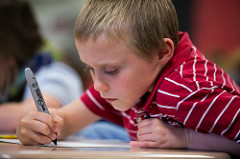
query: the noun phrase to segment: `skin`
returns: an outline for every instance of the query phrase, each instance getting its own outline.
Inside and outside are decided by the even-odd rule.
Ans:
[[[92,77],[95,89],[100,92],[102,98],[103,98],[110,102],[116,110],[125,111],[129,109],[133,105],[148,91],[150,91],[153,86],[156,79],[160,72],[172,56],[173,52],[173,43],[169,38],[163,39],[166,41],[167,47],[164,54],[157,49],[153,50],[154,58],[152,61],[147,61],[141,57],[136,53],[127,48],[123,40],[116,44],[112,43],[103,36],[100,36],[95,42],[90,39],[86,41],[82,42],[76,41],[76,45],[81,59],[86,65],[89,69]]]

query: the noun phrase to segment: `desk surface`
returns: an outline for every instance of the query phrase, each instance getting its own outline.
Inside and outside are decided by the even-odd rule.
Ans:
[[[77,158],[84,159],[82,158],[93,159],[91,158],[98,159],[108,159],[112,158],[127,159],[159,158],[161,159],[166,158],[166,159],[181,158],[181,159],[185,158],[190,159],[190,158],[195,159],[209,159],[207,158],[216,159],[230,159],[229,155],[225,153],[215,152],[191,151],[187,150],[161,149],[149,149],[117,148],[66,148],[54,147],[32,146],[26,146],[19,144],[13,144],[0,142],[0,158],[26,158],[28,159],[32,158],[37,159],[49,158],[51,159],[55,158],[59,159],[64,158]]]

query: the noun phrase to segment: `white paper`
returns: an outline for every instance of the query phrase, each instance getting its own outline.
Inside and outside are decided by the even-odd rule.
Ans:
[[[0,139],[0,142],[12,143],[17,144],[21,144],[21,142],[17,139]]]
[[[58,141],[56,146],[52,143],[50,144],[40,145],[38,146],[53,147],[57,147],[80,148],[130,148],[129,144],[128,143],[116,140],[117,141],[113,140],[109,141],[110,140],[81,140],[77,141]],[[17,139],[0,139],[0,142],[3,142],[17,144],[21,144],[21,142]]]

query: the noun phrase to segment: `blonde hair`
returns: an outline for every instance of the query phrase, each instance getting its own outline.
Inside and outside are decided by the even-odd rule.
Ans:
[[[173,42],[176,47],[178,43],[178,22],[175,8],[170,0],[88,0],[82,9],[76,20],[75,28],[74,32],[76,40],[83,41],[89,38],[95,40],[101,35],[105,35],[112,40],[116,42],[120,40],[125,41],[127,46],[135,51],[140,54],[143,58],[150,59],[154,56],[149,53],[154,49],[160,47],[162,50],[165,46],[165,42],[164,44],[163,38],[170,38]]]

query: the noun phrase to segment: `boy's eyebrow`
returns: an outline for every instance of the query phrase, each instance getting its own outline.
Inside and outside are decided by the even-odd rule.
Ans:
[[[103,63],[105,64],[101,64],[93,65],[98,68],[102,68],[110,66],[113,67],[118,66],[121,64],[119,63]],[[90,65],[85,63],[85,62],[82,63],[86,66],[92,67]]]

